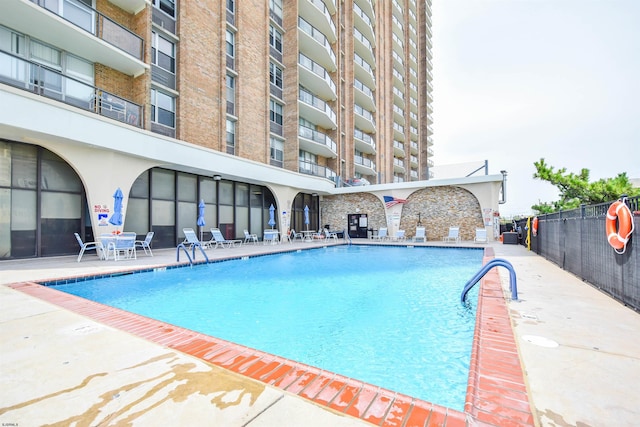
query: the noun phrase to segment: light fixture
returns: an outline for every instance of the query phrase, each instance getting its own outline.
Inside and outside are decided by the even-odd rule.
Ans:
[[[312,193],[312,197],[317,197],[318,195],[318,193]]]
[[[213,180],[216,181],[220,181],[222,179],[221,176],[216,174],[217,175],[213,175]]]

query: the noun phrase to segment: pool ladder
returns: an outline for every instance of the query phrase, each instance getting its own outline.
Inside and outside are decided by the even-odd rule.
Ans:
[[[506,267],[510,274],[510,288],[513,302],[518,300],[516,277],[517,276],[513,267],[507,260],[497,258],[490,261],[481,268],[466,284],[462,292],[460,299],[462,304],[465,304],[466,295],[474,285],[480,281],[493,267],[501,266]]]
[[[352,242],[351,239],[347,231],[347,229],[343,229],[343,239],[346,240],[351,246]]]
[[[176,262],[180,262],[180,250],[182,249],[185,253],[191,266],[195,260],[195,248],[198,247],[203,255],[207,263],[209,263],[208,257],[200,244],[191,244],[192,252],[192,256],[190,256],[188,251],[184,243],[180,243],[177,247],[176,254],[176,258],[177,258]]]

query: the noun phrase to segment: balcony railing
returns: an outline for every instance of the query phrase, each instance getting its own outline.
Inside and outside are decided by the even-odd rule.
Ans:
[[[324,80],[329,86],[335,95],[336,90],[336,86],[330,76],[329,72],[323,67],[305,55],[299,52],[299,64],[305,68],[309,70]]]
[[[376,146],[374,139],[369,135],[356,128],[355,130],[354,128],[354,137],[364,142],[369,145],[375,150]]]
[[[336,58],[335,54],[332,49],[329,41],[323,33],[314,27],[300,16],[298,19],[298,26],[301,30],[307,34],[315,40],[322,46],[326,49],[334,64],[336,63]]]
[[[376,168],[375,162],[369,159],[362,156],[356,155],[354,157],[354,163],[357,164],[364,166],[373,170],[375,172]]]
[[[0,82],[52,99],[138,127],[142,127],[143,107],[128,100],[76,79],[66,76],[59,72],[8,53],[0,51]]]
[[[144,40],[126,28],[94,9],[89,7],[82,3],[72,0],[64,0],[64,5],[62,15],[58,11],[58,2],[53,2],[45,0],[30,0],[32,2],[82,29],[132,56],[138,60],[142,60],[144,51]]]
[[[299,161],[299,172],[302,173],[326,178],[331,180],[335,182],[337,175],[334,171],[327,167],[323,166],[310,162],[303,161]]]
[[[336,124],[336,114],[334,110],[323,100],[315,96],[310,92],[300,87],[299,90],[299,100],[307,104],[312,106],[328,115],[332,122]]]
[[[308,127],[299,124],[299,137],[304,138],[325,146],[335,153],[337,152],[337,146],[335,142],[327,135],[323,133]]]

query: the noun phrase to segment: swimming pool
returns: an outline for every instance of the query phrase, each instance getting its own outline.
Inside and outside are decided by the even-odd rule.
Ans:
[[[460,307],[459,296],[465,281],[473,275],[481,265],[483,251],[473,249],[407,248],[363,246],[354,247],[342,246],[215,263],[206,265],[81,282],[55,287],[60,290],[295,360],[461,411],[464,403],[476,310]],[[476,301],[476,293],[468,300]]]

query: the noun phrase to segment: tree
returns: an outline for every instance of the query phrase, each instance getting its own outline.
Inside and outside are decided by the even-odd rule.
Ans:
[[[640,195],[640,188],[633,187],[625,172],[621,173],[614,178],[601,179],[593,183],[589,183],[589,170],[584,168],[577,174],[567,172],[566,168],[562,168],[555,171],[553,166],[547,165],[542,157],[539,162],[534,162],[536,169],[533,177],[550,183],[559,189],[560,200],[549,203],[547,202],[532,206],[533,210],[540,214],[550,213],[558,211],[578,208],[582,204],[593,204],[602,203],[618,199],[621,195],[625,194],[630,197]]]

